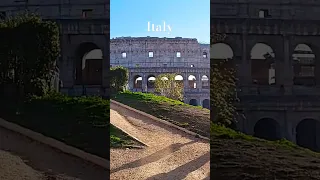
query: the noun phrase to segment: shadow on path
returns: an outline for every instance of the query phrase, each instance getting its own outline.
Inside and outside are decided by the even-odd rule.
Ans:
[[[26,164],[30,166],[34,169],[43,172],[49,172],[56,175],[62,174],[66,175],[70,177],[77,178],[85,180],[103,180],[108,179],[110,174],[109,171],[101,167],[85,161],[77,157],[70,155],[64,153],[48,146],[32,140],[26,137],[14,132],[0,127],[0,149],[10,152],[15,155],[20,156],[23,160],[27,161]]]
[[[153,180],[174,179],[182,179],[186,178],[188,174],[198,169],[205,164],[210,161],[210,152],[207,152],[207,153],[181,166],[167,173],[164,173],[158,174],[147,179],[148,180]],[[209,179],[211,178],[207,178],[205,179]]]
[[[111,173],[115,173],[115,172],[130,168],[134,168],[142,166],[159,160],[181,149],[181,147],[197,142],[195,141],[190,141],[190,142],[183,144],[179,143],[173,144],[152,154],[145,157],[129,163],[119,167],[113,170],[111,170]]]

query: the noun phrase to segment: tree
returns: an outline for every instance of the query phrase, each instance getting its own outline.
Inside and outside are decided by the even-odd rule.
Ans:
[[[155,83],[155,92],[160,94],[161,95],[171,99],[183,101],[183,80],[182,82],[174,79],[178,75],[176,74],[161,74],[156,78]]]
[[[48,21],[42,21],[40,17],[29,13],[25,13],[20,15],[8,18],[0,22],[1,23],[0,30],[0,35],[2,40],[0,44],[0,51],[1,57],[0,61],[2,73],[0,79],[2,85],[8,83],[14,85],[17,90],[17,97],[22,99],[29,94],[43,95],[48,88],[48,87],[56,69],[56,62],[59,56],[60,52],[59,29],[56,23]]]
[[[110,70],[111,77],[110,78],[110,83],[112,92],[115,93],[122,91],[123,91],[124,87],[127,85],[129,76],[128,69],[125,68],[121,66],[116,66],[118,67],[111,67]]]
[[[211,60],[211,70],[210,76],[213,78],[210,78],[211,91],[211,120],[215,123],[221,124],[229,127],[235,122],[235,118],[236,110],[234,104],[236,97],[236,80],[234,72],[234,69],[230,68],[231,67],[226,66],[228,62],[227,60],[218,62],[214,62]],[[214,34],[212,36],[213,43],[218,41],[222,42],[225,37],[224,35]]]

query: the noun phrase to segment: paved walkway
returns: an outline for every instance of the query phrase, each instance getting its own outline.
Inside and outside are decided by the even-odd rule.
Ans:
[[[180,180],[184,179],[189,180],[200,180],[209,179],[210,165],[210,147],[209,143],[185,134],[184,132],[169,127],[149,119],[140,117],[135,113],[128,111],[121,115],[111,107],[110,118],[110,122],[116,126],[119,127],[137,138],[149,146],[144,149],[111,149],[110,159],[111,161],[111,180],[139,180],[143,179],[150,180],[156,179],[163,180]]]
[[[36,142],[21,135],[0,127],[0,179],[3,180],[106,180],[109,176],[109,172],[100,167],[84,161],[79,158],[65,154],[45,145]]]

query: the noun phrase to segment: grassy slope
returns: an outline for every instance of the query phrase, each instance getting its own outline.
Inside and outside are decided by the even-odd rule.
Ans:
[[[123,132],[121,130],[110,124],[110,147],[113,148],[118,148],[130,146],[137,146],[135,145],[141,146],[141,144]]]
[[[104,158],[109,160],[109,143],[105,137],[108,137],[109,131],[108,133],[109,125],[108,121],[109,117],[109,101],[98,98],[87,98],[83,97],[75,98],[59,95],[53,95],[51,96],[35,98],[25,103],[20,109],[20,113],[16,114],[17,107],[14,103],[9,107],[2,103],[1,103],[0,117],[12,122],[16,123],[27,128],[40,133],[46,136],[54,138],[67,144]]]
[[[235,132],[235,131],[212,124],[211,133],[211,179],[224,180],[278,180],[282,179],[295,180],[305,180],[320,179],[320,154],[315,153],[297,146],[289,142],[284,140],[276,142],[264,141],[250,136]],[[125,104],[153,115],[164,119],[182,124],[188,121],[198,128],[202,127],[206,128],[210,126],[207,123],[209,120],[209,112],[206,110],[189,106],[179,102],[170,100],[165,98],[149,94],[135,93],[126,92],[118,95],[114,99]],[[186,127],[192,130],[189,123]],[[198,123],[203,125],[195,125]],[[207,134],[207,130],[203,131]],[[202,126],[206,124],[206,127]]]
[[[154,116],[171,122],[177,125],[198,133],[206,137],[210,137],[210,131],[209,127],[210,123],[210,111],[201,107],[196,107],[185,104],[179,101],[172,100],[161,96],[157,96],[152,94],[140,93],[124,92],[112,98],[117,101],[132,107],[139,110],[143,111]]]
[[[289,141],[283,140],[274,142],[262,140],[215,125],[212,125],[211,148],[211,165],[212,179],[227,180],[233,179],[238,180],[263,180],[267,179],[274,180],[286,179],[291,180],[303,180],[320,179],[320,154],[297,146]]]

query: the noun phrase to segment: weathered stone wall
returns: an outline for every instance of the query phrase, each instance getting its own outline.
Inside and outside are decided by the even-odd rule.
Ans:
[[[0,15],[12,16],[27,11],[40,15],[43,19],[56,21],[58,24],[60,29],[61,55],[59,58],[58,63],[60,71],[60,78],[64,87],[60,88],[62,92],[72,95],[81,95],[83,88],[88,88],[88,94],[101,94],[106,95],[108,91],[109,83],[107,76],[109,69],[109,45],[110,33],[109,29],[110,7],[110,0],[67,0],[63,1],[59,0],[52,0],[48,1],[38,0],[30,0],[27,2],[17,2],[14,0],[2,0],[0,3]],[[78,52],[80,48],[89,44],[93,44],[99,49],[101,49],[103,54],[102,67],[103,80],[102,84],[94,87],[83,86],[75,83],[75,78],[76,66],[82,61],[82,57],[77,57],[81,54],[87,53],[85,52]],[[90,51],[94,49],[86,49]]]
[[[82,18],[82,10],[86,10],[91,9],[93,13],[89,13],[91,18],[104,18],[109,17],[109,3],[105,0],[67,0],[63,1],[59,0],[52,0],[48,1],[38,0],[31,0],[27,3],[22,1],[17,3],[16,0],[2,0],[0,4],[0,12],[5,12],[9,15],[13,15],[24,12],[27,9],[32,12],[39,14],[42,17],[46,19],[77,18]]]
[[[185,90],[185,102],[189,103],[191,99],[196,99],[199,105],[203,105],[203,100],[210,99],[209,91],[209,87],[201,87],[202,83],[201,79],[204,74],[210,79],[210,46],[206,44],[199,44],[196,39],[182,38],[168,38],[146,37],[133,38],[131,37],[123,37],[119,38],[111,39],[110,46],[110,65],[115,66],[123,66],[129,68],[129,89],[136,91],[154,91],[154,88],[147,88],[147,82],[149,77],[155,77],[160,74],[167,73],[177,73],[183,77]],[[196,76],[196,88],[189,88],[188,79],[190,75]],[[137,76],[142,77],[142,88],[134,88],[134,83]],[[149,52],[153,52],[153,57],[149,57]],[[126,53],[126,58],[122,57],[122,53]],[[180,52],[181,57],[177,57],[177,52]],[[207,57],[204,57],[204,52]]]
[[[304,120],[309,119],[320,122],[319,116],[320,109],[318,104],[320,77],[320,63],[319,65],[320,49],[319,45],[320,39],[320,27],[317,23],[320,18],[320,2],[315,1],[289,0],[276,1],[264,0],[240,0],[242,1],[230,0],[226,1],[220,0],[211,1],[211,31],[217,33],[226,34],[225,44],[229,45],[233,51],[233,57],[231,61],[234,62],[239,80],[238,85],[238,95],[240,102],[237,107],[240,113],[244,114],[246,118],[239,116],[237,126],[239,130],[252,135],[256,134],[255,127],[258,122],[272,121],[280,137],[297,142],[299,124]],[[270,46],[275,54],[276,85],[259,85],[253,84],[251,70],[252,68],[251,51],[256,43],[262,43]],[[315,55],[316,59],[315,79],[317,86],[309,87],[298,86],[293,84],[293,60],[292,55],[297,44],[305,44],[311,47],[312,51]],[[316,132],[314,142],[320,149],[320,138]],[[265,11],[265,17],[258,16],[260,11]],[[308,129],[317,128],[319,133],[319,122],[317,126],[310,127]],[[307,131],[301,132],[300,136],[310,133]],[[216,51],[211,50],[211,54]]]
[[[319,1],[303,0],[242,0],[240,1],[236,0],[212,0],[211,3],[211,18],[216,17],[223,17],[246,18],[259,18],[259,10],[268,10],[271,19],[296,19],[296,20],[300,19],[305,20],[305,19],[312,20],[320,20],[320,13],[319,9],[320,3]]]
[[[203,58],[203,53],[206,52],[208,57],[209,57],[209,45],[202,45],[198,43],[196,39],[176,38],[163,38],[151,37],[131,38],[127,38],[120,38],[112,39],[110,43],[110,48],[111,52],[110,63],[113,65],[122,65],[128,67],[137,67],[135,66],[144,67],[189,67],[193,64],[195,68],[207,67],[211,63],[209,58]],[[126,58],[122,58],[122,52],[126,52],[127,56]],[[181,57],[176,57],[176,52],[180,52]],[[149,56],[149,52],[153,52],[153,56],[151,59]]]

